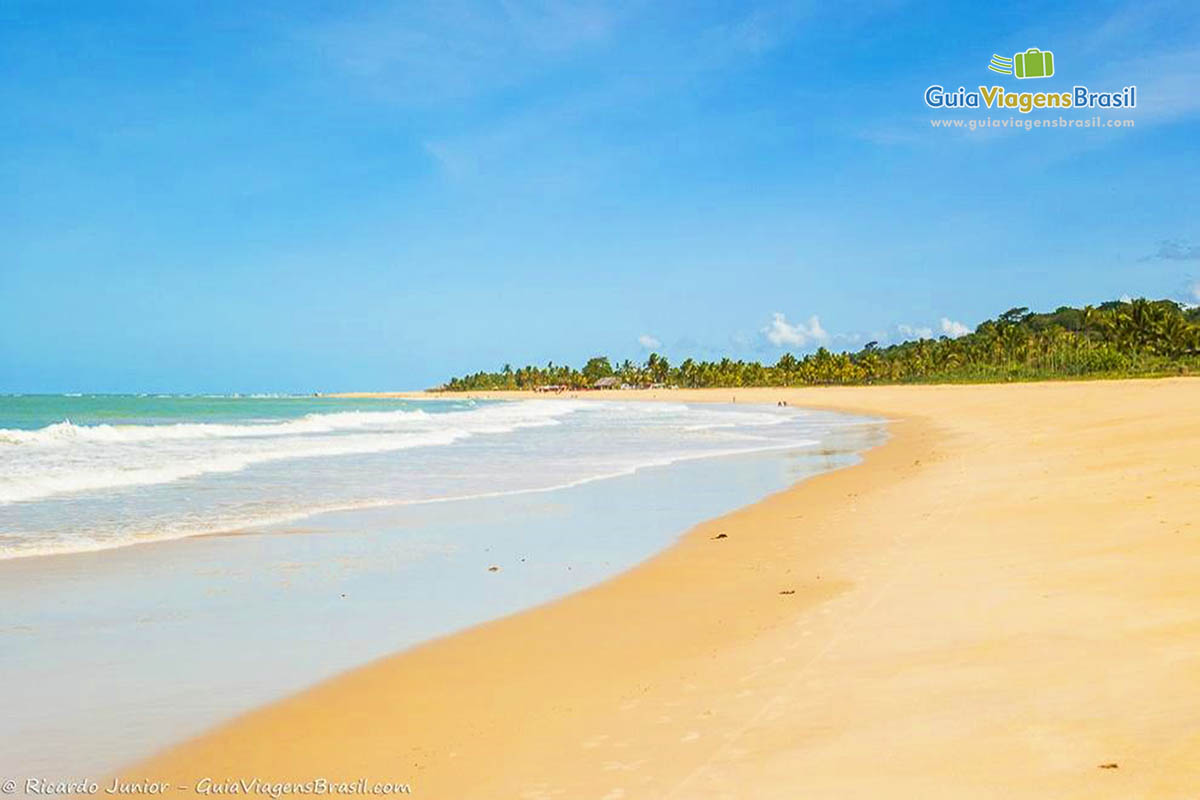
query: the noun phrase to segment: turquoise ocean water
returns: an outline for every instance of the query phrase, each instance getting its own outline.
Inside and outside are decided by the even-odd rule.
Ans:
[[[0,559],[102,549],[285,522],[321,512],[551,489],[687,459],[815,445],[829,425],[827,417],[783,409],[558,400],[503,402],[460,400],[354,400],[308,397],[85,396],[0,396]]]
[[[855,459],[884,436],[880,421],[779,407],[557,399],[513,402],[349,400],[306,397],[0,396],[0,675],[0,774],[94,778],[239,713],[373,658],[577,591],[651,557],[693,525]]]

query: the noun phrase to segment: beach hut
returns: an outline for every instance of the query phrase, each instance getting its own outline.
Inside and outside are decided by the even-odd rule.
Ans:
[[[594,388],[603,390],[606,389],[616,389],[620,383],[619,378],[610,376],[599,379],[594,384]]]

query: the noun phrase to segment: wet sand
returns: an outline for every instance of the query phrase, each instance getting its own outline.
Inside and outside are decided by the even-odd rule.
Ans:
[[[778,402],[880,415],[891,419],[891,439],[856,466],[809,480],[747,508],[698,526],[668,551],[592,589],[378,661],[250,714],[127,772],[189,784],[202,777],[300,781],[314,777],[402,781],[418,796],[434,798],[564,798],[1193,797],[1200,782],[1200,431],[1200,380],[1174,380],[1006,385],[637,392],[644,400]],[[581,393],[611,400],[621,393]]]

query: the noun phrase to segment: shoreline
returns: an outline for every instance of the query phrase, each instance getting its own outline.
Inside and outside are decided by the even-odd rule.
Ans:
[[[531,463],[526,488],[502,487],[486,494],[321,513],[301,521],[234,535],[203,535],[54,559],[15,559],[0,563],[0,605],[11,607],[4,632],[11,646],[0,662],[11,679],[2,697],[10,720],[0,733],[0,774],[107,774],[245,713],[383,656],[572,594],[627,570],[665,548],[692,526],[788,487],[800,477],[850,463],[882,436],[881,424],[838,415],[782,414],[797,423],[759,431],[771,439],[729,439],[717,430],[704,453],[680,451],[661,458],[653,438],[621,459],[634,465],[609,475],[619,464],[574,457],[584,480],[538,486],[541,477],[575,478]],[[663,416],[627,405],[608,412],[575,412],[598,420],[639,419],[658,427]],[[724,422],[725,409],[687,411],[671,406],[672,428],[692,422]],[[312,652],[302,642],[317,636],[334,645]],[[478,462],[480,485],[491,472],[486,458]],[[565,428],[555,441],[576,441]],[[745,408],[756,421],[765,409]],[[612,512],[621,507],[638,510],[634,515]]]
[[[643,470],[705,459],[731,457],[791,449],[797,446],[793,443],[770,445],[675,456],[660,460],[642,463],[615,471],[573,479],[566,482],[537,487],[478,492],[466,494],[395,500],[382,500],[326,506],[277,516],[226,528],[183,532],[165,537],[118,541],[79,549],[24,552],[0,555],[0,563],[30,559],[60,558],[182,541],[195,538],[258,535],[280,527],[293,527],[315,517],[331,514],[469,501],[499,497],[550,493],[569,489],[595,482],[633,475]],[[455,399],[413,392],[330,395],[326,397],[357,397],[375,399],[405,399],[422,400]],[[466,399],[500,400],[509,401],[530,399],[549,400],[565,400],[578,398],[529,393],[516,393],[507,397],[500,393],[491,393],[488,397],[474,396]],[[604,400],[609,398],[597,396],[585,399]],[[884,425],[887,420],[879,419],[874,421]],[[643,400],[657,400],[661,398],[651,397]]]
[[[1200,591],[1185,566],[1198,562],[1187,492],[1196,485],[1200,425],[1193,420],[1200,383],[1161,378],[1152,381],[804,389],[736,390],[739,400],[822,407],[889,418],[891,441],[866,453],[860,465],[818,476],[748,507],[696,527],[669,549],[599,586],[369,664],[227,724],[126,772],[127,777],[165,777],[180,783],[214,773],[291,781],[309,775],[404,780],[421,796],[683,797],[699,790],[719,796],[956,796],[1181,796],[1200,779],[1197,702],[1187,696],[1200,664],[1200,629],[1186,612],[1200,606]],[[676,401],[728,401],[730,390],[659,392]]]

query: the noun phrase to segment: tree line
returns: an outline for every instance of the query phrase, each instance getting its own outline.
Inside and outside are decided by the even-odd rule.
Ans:
[[[1200,308],[1183,306],[1171,300],[1134,299],[1078,308],[1063,306],[1050,313],[1031,313],[1027,307],[1014,308],[980,324],[975,331],[959,337],[923,338],[885,346],[872,341],[856,352],[832,352],[824,347],[800,357],[786,352],[772,365],[740,360],[699,361],[689,358],[674,366],[665,357],[653,352],[641,365],[627,360],[615,365],[605,356],[592,357],[581,369],[552,363],[515,369],[506,364],[500,371],[478,373],[450,379],[441,389],[455,391],[542,389],[549,387],[577,389],[594,388],[598,382],[632,387],[675,386],[684,388],[940,382],[985,382],[1082,377],[1122,377],[1183,374],[1200,368]]]

